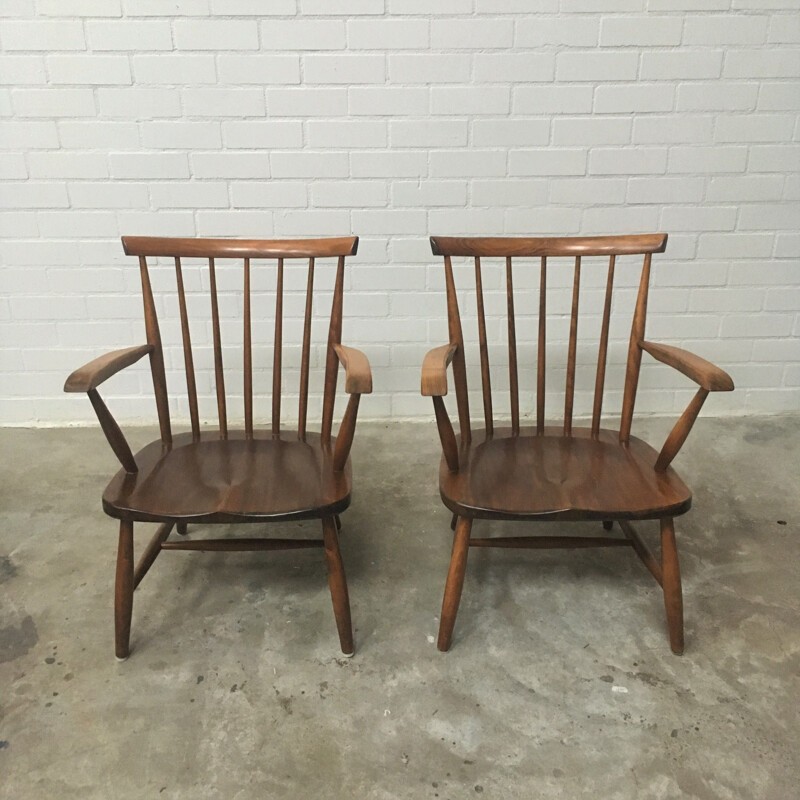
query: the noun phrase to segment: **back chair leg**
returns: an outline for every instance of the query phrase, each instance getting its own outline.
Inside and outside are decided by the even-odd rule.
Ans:
[[[458,516],[457,514],[453,514],[451,520],[450,526],[451,530],[455,531],[458,520]]]
[[[611,520],[603,520],[602,524],[604,530],[608,531],[612,530],[613,526],[613,521]]]
[[[120,526],[116,572],[115,599],[115,653],[117,658],[121,660],[127,659],[130,653],[129,643],[132,614],[134,579],[133,544],[133,522],[122,520]]]
[[[334,611],[342,652],[347,656],[353,655],[354,649],[349,599],[346,578],[340,552],[335,520],[333,516],[327,516],[322,518],[324,545],[329,575],[329,583]]]
[[[442,652],[449,650],[463,586],[472,524],[472,520],[464,517],[459,517],[457,523],[450,565],[446,583],[443,601],[437,647]]]
[[[181,535],[187,535],[188,531],[188,524],[184,522],[178,522],[176,526],[177,533]]]
[[[340,532],[342,529],[342,524],[341,519],[339,515],[335,515],[334,518],[335,523],[337,532]]]
[[[661,532],[663,584],[664,597],[671,649],[676,654],[681,655],[684,650],[684,632],[682,591],[679,561],[675,537],[673,518],[667,517],[660,520]]]

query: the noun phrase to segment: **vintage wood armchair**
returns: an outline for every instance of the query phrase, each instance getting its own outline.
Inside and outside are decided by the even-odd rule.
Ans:
[[[107,514],[120,520],[115,597],[115,648],[118,659],[128,657],[133,592],[162,550],[250,551],[324,547],[335,616],[342,652],[354,653],[348,592],[338,541],[339,514],[349,506],[351,486],[350,452],[361,394],[372,392],[370,365],[362,352],[341,345],[345,257],[357,253],[358,237],[299,240],[247,240],[122,237],[125,254],[138,256],[142,285],[147,343],[106,354],[75,371],[66,381],[65,392],[87,392],[109,444],[123,466],[106,488],[102,505]],[[166,257],[174,260],[191,431],[172,434],[164,357],[147,257]],[[117,424],[98,393],[98,387],[111,376],[145,356],[149,356],[161,437],[133,455]],[[228,428],[215,260],[243,259],[243,366],[244,430]],[[207,258],[218,421],[218,429],[201,429],[192,345],[181,258]],[[271,424],[262,431],[254,422],[252,326],[251,321],[251,260],[268,259],[277,263],[271,410]],[[298,427],[294,431],[281,426],[284,276],[285,259],[308,259],[300,372]],[[316,259],[338,258],[328,333],[320,434],[307,431],[312,311]],[[304,519],[321,519],[323,539],[239,538],[168,540],[173,528],[185,536],[188,523],[278,522]],[[345,368],[345,390],[351,395],[337,437],[331,435],[339,364]],[[161,523],[133,568],[133,527],[135,522]]]
[[[428,352],[422,367],[421,394],[432,397],[443,454],[440,469],[440,496],[453,514],[454,542],[444,595],[438,642],[439,650],[449,650],[470,547],[574,548],[630,545],[663,589],[671,649],[679,655],[684,649],[682,594],[673,518],[690,510],[691,493],[670,465],[686,439],[709,392],[733,390],[733,380],[718,367],[682,349],[644,340],[651,256],[666,250],[666,234],[645,235],[567,238],[431,238],[433,254],[444,256],[449,343]],[[658,452],[630,433],[643,350],[696,382],[700,388]],[[630,336],[619,432],[601,428],[601,422],[616,258],[631,255],[644,255]],[[581,259],[592,255],[609,258],[597,360],[591,427],[573,427]],[[565,257],[575,259],[566,370],[566,384],[563,426],[545,425],[546,310],[548,258]],[[521,427],[512,258],[540,258],[535,427]],[[481,258],[505,258],[509,365],[510,427],[494,427],[488,333],[484,304]],[[474,257],[484,428],[471,430],[464,342],[451,257]],[[608,532],[617,521],[624,536],[567,536],[470,538],[474,519],[534,521],[565,520],[599,520]],[[657,559],[631,524],[631,520],[660,520],[661,560]],[[448,389],[446,368],[452,366],[460,431],[456,437],[443,401]]]

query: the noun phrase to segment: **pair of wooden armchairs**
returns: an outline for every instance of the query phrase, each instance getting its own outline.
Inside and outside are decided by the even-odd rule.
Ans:
[[[666,249],[666,234],[586,238],[431,238],[433,253],[444,257],[449,343],[428,353],[422,367],[422,394],[432,397],[443,453],[439,476],[442,501],[453,513],[454,543],[445,589],[438,644],[440,651],[449,649],[463,583],[469,547],[554,547],[631,546],[663,589],[672,651],[683,651],[682,597],[673,518],[689,509],[692,495],[670,465],[686,438],[709,391],[733,389],[732,381],[721,369],[685,351],[644,340],[651,256]],[[339,516],[350,504],[351,472],[349,457],[361,395],[373,390],[367,356],[341,344],[345,258],[356,253],[358,237],[300,240],[244,240],[123,237],[124,251],[139,258],[147,344],[103,355],[69,375],[64,391],[87,393],[111,447],[122,466],[103,493],[103,510],[120,521],[115,594],[115,651],[119,659],[128,657],[134,591],[162,550],[253,551],[324,547],[341,652],[351,656],[354,649],[347,585],[338,542]],[[642,351],[686,374],[700,386],[659,453],[630,433]],[[632,324],[619,431],[600,428],[616,258],[644,255]],[[596,256],[608,258],[591,427],[573,427],[579,299],[582,259]],[[548,257],[574,259],[563,426],[545,426],[545,367]],[[149,357],[161,437],[134,455],[97,390],[101,383],[145,356]],[[164,357],[148,258],[168,258],[174,265],[191,431],[172,434]],[[243,367],[244,429],[228,428],[216,264],[222,258],[243,261]],[[182,259],[207,259],[218,427],[202,430]],[[538,331],[535,426],[521,426],[512,259],[539,258]],[[274,261],[275,290],[271,423],[257,428],[254,421],[251,260]],[[505,259],[511,426],[495,427],[481,259]],[[307,259],[305,304],[296,431],[282,426],[284,261]],[[464,342],[451,257],[474,258],[484,427],[471,428]],[[320,431],[307,430],[312,316],[317,259],[336,258],[326,354]],[[474,519],[601,521],[608,532],[617,521],[623,536],[470,538]],[[188,524],[279,522],[320,518],[323,539],[273,538],[186,538]],[[631,525],[631,520],[661,520],[661,560],[657,559]],[[348,403],[336,436],[332,433],[339,366],[344,367]],[[133,523],[160,523],[134,567]],[[459,427],[455,434],[445,406],[448,367],[452,367]]]

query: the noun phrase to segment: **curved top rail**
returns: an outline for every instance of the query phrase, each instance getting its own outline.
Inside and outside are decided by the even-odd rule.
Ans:
[[[667,233],[611,236],[534,238],[522,237],[458,237],[430,236],[432,254],[446,256],[509,257],[559,256],[595,256],[657,253],[666,250]]]
[[[266,240],[254,239],[191,238],[122,236],[123,251],[128,255],[163,257],[238,258],[318,258],[355,255],[358,247],[358,236],[332,238]]]

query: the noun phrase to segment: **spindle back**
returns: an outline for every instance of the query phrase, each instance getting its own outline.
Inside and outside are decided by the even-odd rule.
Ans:
[[[548,265],[548,259],[569,258],[573,263],[572,295],[567,356],[563,435],[572,435],[578,334],[578,320],[582,259],[594,256],[608,257],[608,264],[597,359],[591,429],[592,438],[599,437],[605,380],[615,267],[619,256],[643,256],[638,293],[633,314],[624,387],[619,438],[624,442],[628,442],[641,360],[640,343],[644,336],[651,258],[652,254],[665,251],[667,234],[621,236],[545,238],[498,237],[494,238],[430,237],[433,254],[444,256],[445,277],[450,343],[458,346],[452,362],[460,429],[463,441],[471,440],[470,417],[464,339],[451,257],[473,257],[483,405],[486,436],[492,436],[494,428],[494,413],[489,355],[490,346],[484,301],[482,259],[500,258],[505,260],[505,277],[510,407],[512,435],[520,435],[519,375],[512,263],[514,258],[539,258],[538,325],[536,380],[536,429],[538,434],[544,434],[545,419]]]
[[[173,259],[179,310],[185,374],[192,435],[195,440],[200,439],[200,420],[193,350],[181,258],[207,258],[215,385],[220,438],[228,437],[228,419],[216,265],[220,259],[237,259],[242,261],[244,400],[244,421],[246,438],[254,437],[252,316],[251,305],[251,271],[263,266],[252,263],[256,260],[274,260],[276,278],[272,377],[271,434],[278,437],[281,429],[281,408],[284,306],[284,261],[288,259],[308,259],[301,356],[298,417],[298,437],[305,440],[308,412],[308,397],[315,262],[323,258],[337,258],[327,345],[321,429],[323,443],[330,441],[338,367],[338,360],[332,346],[341,343],[342,313],[345,257],[357,253],[358,237],[291,240],[252,240],[145,237],[122,237],[125,254],[139,257],[147,343],[152,345],[151,366],[162,441],[169,444],[172,438],[164,354],[147,257]]]

